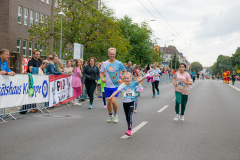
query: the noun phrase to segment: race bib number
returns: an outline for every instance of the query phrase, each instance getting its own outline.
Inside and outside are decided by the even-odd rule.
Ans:
[[[185,86],[185,84],[181,81],[178,79],[177,80],[177,85],[181,86]]]
[[[129,98],[135,98],[135,94],[134,90],[128,90],[123,92],[123,97],[124,99]]]

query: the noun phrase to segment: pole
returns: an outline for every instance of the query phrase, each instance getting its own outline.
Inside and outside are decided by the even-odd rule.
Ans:
[[[175,70],[176,68],[177,56],[177,51],[176,51],[175,64]]]
[[[49,49],[49,54],[53,54],[53,39],[54,25],[54,7],[55,3],[54,5],[55,1],[54,0],[50,1],[52,2],[51,8],[51,12],[50,25],[50,34]]]
[[[164,62],[166,62],[166,41],[165,43],[165,53],[164,58]],[[164,66],[165,68],[165,63]]]
[[[62,57],[62,14],[61,16],[61,32],[60,45],[60,60]]]

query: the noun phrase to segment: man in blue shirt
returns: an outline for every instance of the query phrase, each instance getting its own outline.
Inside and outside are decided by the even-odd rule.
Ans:
[[[194,83],[195,81],[196,73],[195,69],[192,73],[192,77]]]
[[[0,75],[9,75],[14,76],[15,74],[16,73],[12,71],[8,68],[7,61],[9,57],[9,50],[5,49],[1,49],[3,50],[0,50]]]

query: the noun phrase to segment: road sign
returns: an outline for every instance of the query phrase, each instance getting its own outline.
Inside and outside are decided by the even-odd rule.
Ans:
[[[240,70],[237,70],[237,73],[240,73]]]
[[[83,44],[75,43],[74,44],[74,50],[73,59],[81,59],[79,58],[83,59],[83,51],[84,45]]]

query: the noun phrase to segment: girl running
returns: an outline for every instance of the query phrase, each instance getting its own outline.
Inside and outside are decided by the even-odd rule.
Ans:
[[[137,113],[137,110],[138,100],[140,96],[140,94],[143,90],[143,86],[142,88],[143,82],[137,85],[139,86],[136,86],[135,91],[135,106],[134,113]],[[140,72],[137,73],[138,75],[136,79],[136,81],[140,80],[143,76],[142,77]]]
[[[176,73],[173,79],[173,84],[175,88],[176,102],[175,106],[176,116],[174,119],[177,122],[180,117],[180,120],[184,121],[184,114],[186,106],[188,99],[189,89],[188,85],[192,85],[192,80],[190,74],[185,71],[186,69],[186,64],[182,63],[179,66],[179,71],[177,72]],[[179,106],[181,103],[181,117],[179,114]]]
[[[153,66],[153,68],[151,72],[154,74],[154,82],[153,80],[152,84],[153,97],[152,98],[156,97],[155,96],[155,88],[157,91],[158,96],[160,94],[158,86],[159,84],[160,77],[161,75],[160,74],[161,72],[159,68],[157,68],[157,63],[154,63]]]
[[[130,72],[126,72],[125,74],[124,72],[123,79],[124,83],[123,83],[118,87],[117,91],[116,91],[108,98],[106,99],[110,100],[121,91],[123,92],[123,106],[126,117],[127,122],[128,126],[128,130],[125,133],[126,135],[131,136],[132,125],[133,115],[134,108],[135,96],[135,87],[141,82],[145,79],[144,77],[140,79],[137,81],[130,81],[132,80],[132,76]]]

